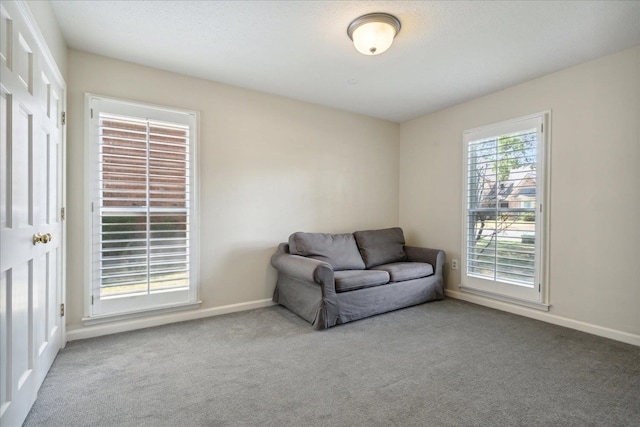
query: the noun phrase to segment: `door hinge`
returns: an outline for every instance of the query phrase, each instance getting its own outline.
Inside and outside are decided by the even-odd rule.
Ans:
[[[66,305],[62,304],[60,306],[60,316],[63,317],[65,316],[65,306]]]
[[[61,214],[60,212],[61,218],[61,220],[65,220],[65,209],[63,206],[61,209]]]
[[[92,294],[91,299],[91,305],[94,305],[94,297]]]
[[[61,115],[61,121],[62,125],[66,125],[66,112],[62,112]]]
[[[544,131],[544,124],[541,124],[541,133],[545,132]]]
[[[90,109],[90,116],[92,120],[94,116],[93,112],[93,109]]]
[[[538,291],[539,293],[541,290],[541,285],[539,282]]]

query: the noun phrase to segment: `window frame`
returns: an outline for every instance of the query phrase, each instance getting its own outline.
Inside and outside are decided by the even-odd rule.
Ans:
[[[549,223],[550,201],[550,174],[551,110],[541,112],[470,129],[463,131],[462,176],[462,224],[461,267],[461,282],[459,287],[461,291],[545,311],[549,310]],[[532,122],[538,128],[536,168],[536,228],[535,251],[535,280],[533,288],[509,284],[468,274],[468,263],[469,215],[471,210],[468,205],[469,179],[469,146],[470,142],[532,128]]]
[[[83,322],[86,325],[168,312],[198,308],[201,303],[198,298],[200,261],[199,250],[199,168],[198,159],[199,123],[199,112],[175,108],[87,93],[85,93],[85,177],[85,199],[86,203],[85,220],[85,310]],[[95,238],[100,217],[98,200],[100,196],[98,181],[100,177],[98,136],[100,111],[112,113],[124,116],[143,117],[152,120],[183,124],[189,127],[189,215],[189,288],[185,290],[166,292],[159,292],[151,295],[115,297],[100,299],[95,276],[99,268]]]

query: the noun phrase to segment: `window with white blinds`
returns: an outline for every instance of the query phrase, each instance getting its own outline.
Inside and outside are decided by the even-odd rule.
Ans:
[[[195,201],[195,114],[91,96],[89,103],[92,135],[94,173],[92,191],[92,285],[91,315],[100,316],[151,310],[194,303],[196,299],[196,280],[195,276],[197,259],[194,249],[196,228]]]
[[[463,260],[462,289],[483,292],[494,295],[539,303],[543,301],[542,292],[542,253],[544,234],[543,210],[545,158],[544,114],[532,116],[491,125],[465,132],[464,137],[465,166],[464,195],[464,256]]]

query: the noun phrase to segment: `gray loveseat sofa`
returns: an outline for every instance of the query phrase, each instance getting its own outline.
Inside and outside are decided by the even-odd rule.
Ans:
[[[352,234],[295,233],[290,236],[288,243],[281,243],[270,261],[279,274],[274,294],[273,301],[284,306],[312,324],[317,329],[323,329],[352,321],[444,297],[443,266],[445,259],[445,252],[441,250],[406,246],[402,229],[392,228],[379,230],[358,231]]]

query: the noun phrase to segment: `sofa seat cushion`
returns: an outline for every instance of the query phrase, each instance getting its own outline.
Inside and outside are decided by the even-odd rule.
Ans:
[[[430,276],[434,274],[433,266],[431,264],[418,262],[395,262],[374,267],[371,271],[383,271],[389,274],[391,282],[399,282]]]
[[[396,227],[387,229],[359,231],[354,233],[358,248],[361,254],[367,269],[384,264],[403,261],[407,259],[404,250],[405,239],[401,228]]]
[[[358,249],[354,236],[351,234],[338,234],[310,233],[296,232],[291,235],[289,239],[289,250],[292,255],[298,255],[316,259],[320,261],[326,262],[332,266],[335,271],[364,269],[365,265]]]
[[[389,282],[390,277],[388,272],[380,270],[346,270],[342,271],[336,271],[334,274],[336,292],[343,292],[383,285]]]

